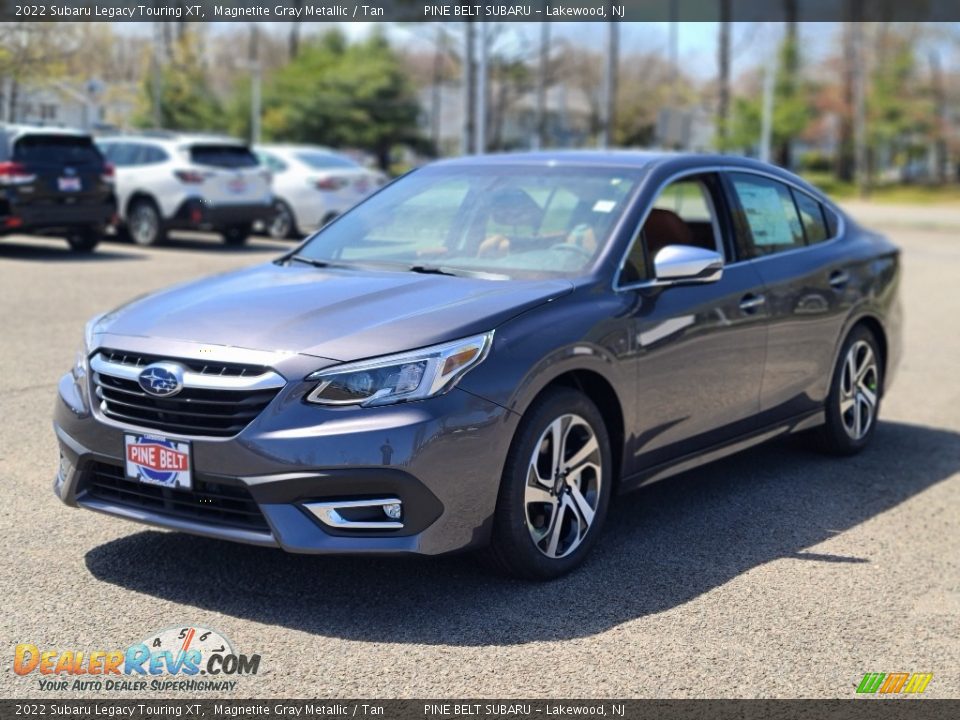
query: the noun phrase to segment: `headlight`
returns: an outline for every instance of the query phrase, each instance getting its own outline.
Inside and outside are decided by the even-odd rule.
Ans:
[[[316,372],[306,379],[320,381],[306,398],[308,402],[326,405],[351,405],[374,406],[423,399],[437,395],[449,389],[469,370],[484,360],[492,343],[493,331],[485,334],[405,353],[347,364]]]

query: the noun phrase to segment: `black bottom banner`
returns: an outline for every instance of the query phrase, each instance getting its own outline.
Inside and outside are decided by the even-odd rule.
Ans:
[[[935,720],[960,718],[960,700],[918,699],[862,699],[845,700],[419,700],[284,700],[280,699],[236,700],[0,700],[0,720],[57,718],[153,720],[159,718],[189,718],[199,720],[246,718],[290,718],[296,720],[326,720],[332,718],[439,720],[537,719],[604,718],[639,720],[769,720],[780,718],[876,720]]]

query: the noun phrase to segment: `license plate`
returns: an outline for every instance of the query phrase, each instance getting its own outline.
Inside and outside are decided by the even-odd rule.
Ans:
[[[188,442],[176,441],[153,435],[125,434],[126,476],[143,483],[174,489],[190,490],[192,486],[192,477],[191,448]]]
[[[77,177],[58,177],[58,191],[81,191],[81,179]]]

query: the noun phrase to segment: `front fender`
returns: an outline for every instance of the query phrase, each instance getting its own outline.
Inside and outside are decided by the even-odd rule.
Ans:
[[[590,371],[600,376],[616,391],[626,419],[629,411],[624,399],[634,397],[636,380],[628,364],[620,362],[631,350],[628,326],[629,296],[610,293],[606,294],[580,289],[572,294],[548,303],[509,321],[497,328],[490,355],[483,364],[465,376],[459,386],[521,416],[545,387],[562,375],[574,371]]]

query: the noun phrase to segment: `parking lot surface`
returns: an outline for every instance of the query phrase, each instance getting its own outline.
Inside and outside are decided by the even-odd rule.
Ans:
[[[960,252],[956,233],[895,227],[890,234],[904,249],[905,356],[870,450],[844,461],[819,456],[797,439],[775,442],[616,500],[604,536],[583,568],[567,578],[542,586],[492,577],[465,557],[399,560],[305,557],[160,531],[60,505],[50,490],[58,456],[50,422],[57,379],[72,365],[86,318],[135,296],[184,280],[268,260],[288,245],[259,240],[240,250],[200,235],[150,250],[106,242],[91,256],[72,256],[62,242],[17,237],[0,239],[0,289],[3,311],[0,345],[0,589],[0,697],[85,697],[104,692],[40,691],[36,673],[20,678],[11,671],[16,643],[61,649],[122,649],[165,627],[195,625],[218,629],[240,652],[262,655],[260,671],[223,697],[851,697],[865,672],[933,672],[925,696],[960,697]],[[111,696],[190,697],[197,693],[120,693]]]

